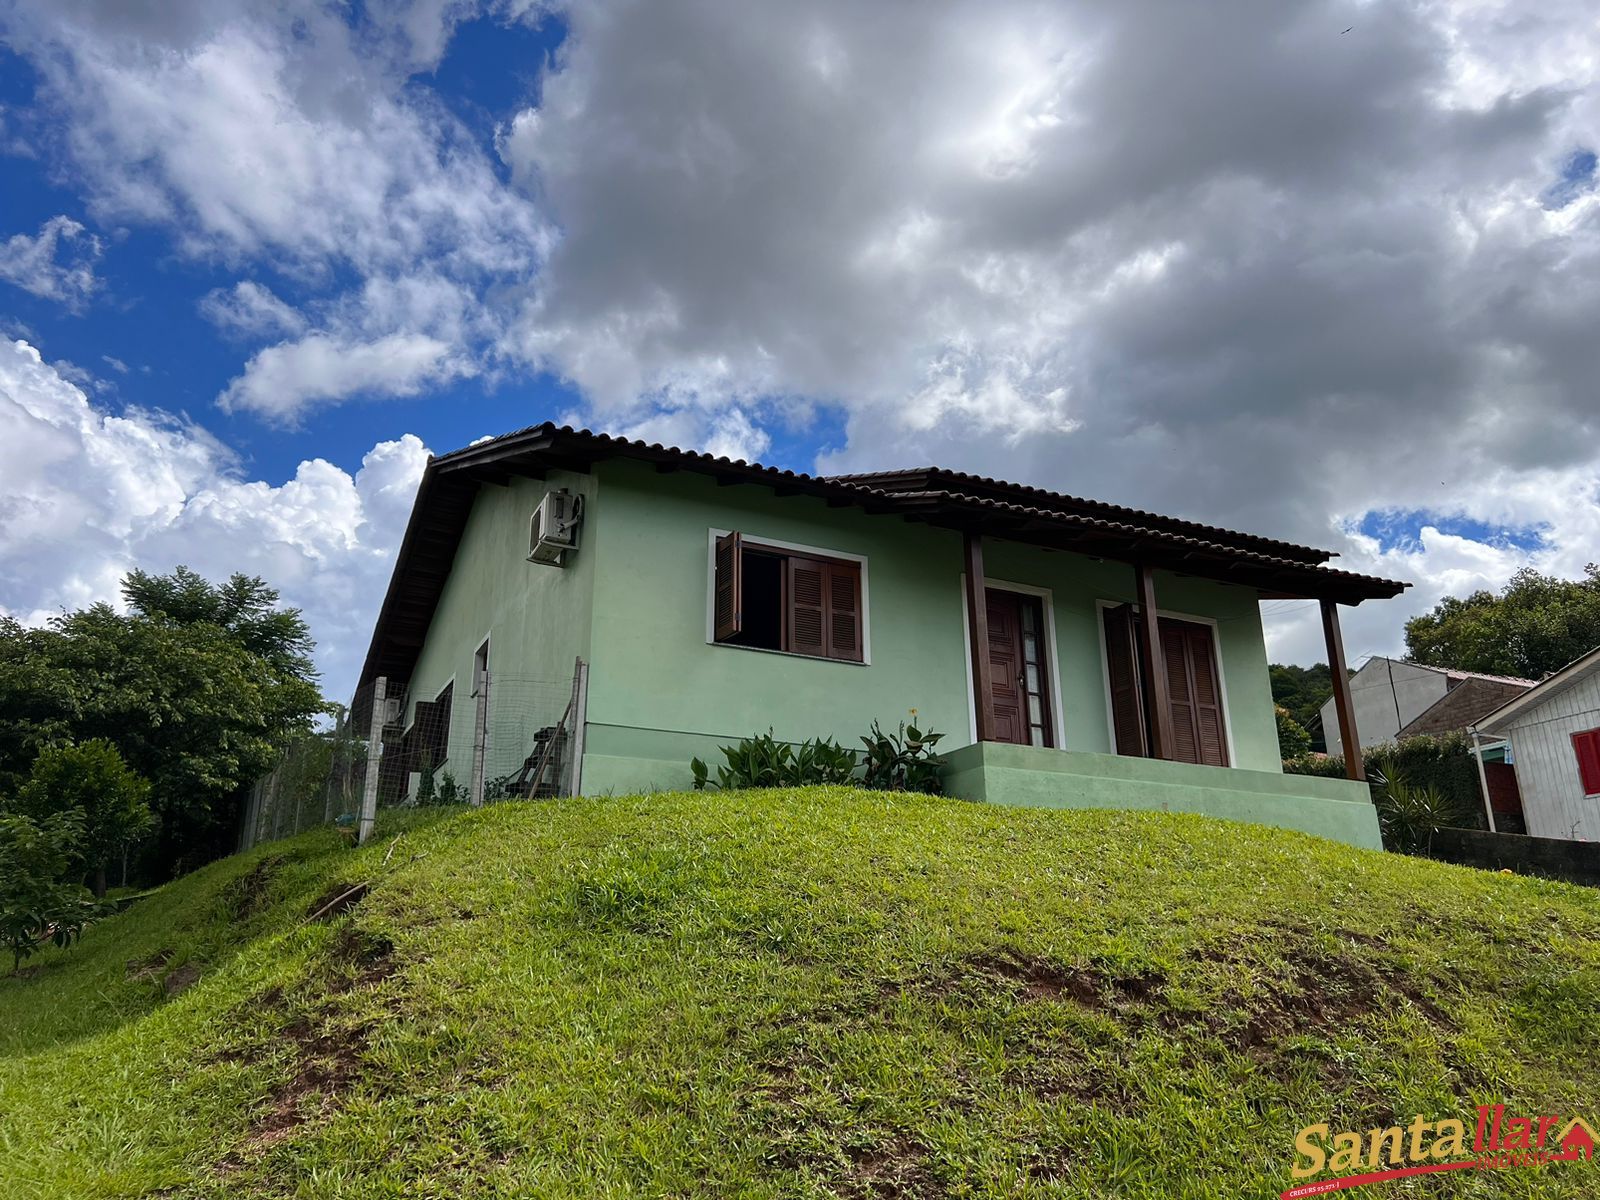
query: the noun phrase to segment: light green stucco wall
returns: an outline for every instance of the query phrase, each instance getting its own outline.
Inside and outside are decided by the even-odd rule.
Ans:
[[[1056,808],[1123,808],[1194,813],[1294,829],[1365,848],[1382,849],[1376,813],[1366,784],[1349,781],[1185,764],[1103,754],[1055,754],[1046,750],[989,743],[960,749],[950,755],[945,782],[949,794],[988,802]]]
[[[507,487],[487,485],[480,487],[408,688],[406,722],[411,722],[416,701],[431,699],[455,678],[448,759],[439,771],[450,770],[464,785],[468,779],[474,715],[471,694],[473,656],[487,634],[490,639],[490,666],[495,709],[491,722],[489,777],[515,770],[530,750],[532,730],[558,720],[573,673],[574,658],[590,656],[595,565],[604,534],[597,478],[591,475],[552,471],[547,482],[515,477]],[[563,487],[586,497],[579,550],[561,568],[526,562],[530,517],[546,491]]]
[[[972,741],[959,534],[801,497],[778,497],[762,487],[723,487],[696,473],[659,474],[647,466],[621,461],[601,464],[604,533],[597,545],[585,547],[594,569],[593,646],[584,790],[592,794],[685,785],[690,755],[716,760],[716,746],[771,727],[784,740],[830,735],[851,746],[875,717],[891,727],[915,706],[923,723],[947,733],[946,748]],[[706,644],[708,530],[735,528],[747,536],[866,556],[870,665],[840,663]],[[985,545],[988,578],[1051,588],[1066,749],[1110,753],[1098,604],[1132,599],[1132,567],[991,539]],[[1215,619],[1235,764],[1265,773],[1280,770],[1257,595],[1252,589],[1159,573],[1155,583],[1162,610]]]

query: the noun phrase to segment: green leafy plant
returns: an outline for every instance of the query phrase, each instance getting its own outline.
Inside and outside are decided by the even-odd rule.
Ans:
[[[82,821],[75,809],[37,820],[19,813],[0,815],[0,939],[13,955],[13,972],[19,969],[22,961],[48,942],[62,948],[77,938],[90,921],[110,910],[92,897],[87,889],[62,877],[81,856]]]
[[[1380,774],[1372,778],[1374,798],[1384,843],[1388,850],[1425,855],[1431,847],[1432,834],[1440,828],[1460,826],[1463,816],[1460,803],[1435,787],[1414,784],[1397,775],[1386,777]]]
[[[902,722],[894,734],[886,734],[875,720],[869,734],[861,739],[866,749],[864,786],[872,789],[920,792],[938,794],[943,790],[940,773],[945,761],[934,753],[934,748],[945,735]]]
[[[421,770],[417,789],[411,804],[417,807],[433,806],[437,801],[436,784],[432,765],[425,765]]]
[[[452,772],[447,770],[441,775],[437,791],[437,803],[443,805],[463,804],[467,801],[466,789],[458,783]]]
[[[696,791],[711,787],[723,789],[841,784],[851,780],[858,764],[854,753],[828,738],[809,739],[797,747],[777,740],[770,729],[767,733],[742,740],[737,744],[719,748],[728,762],[717,767],[717,779],[712,782],[708,765],[696,756],[690,763]]]
[[[157,822],[148,802],[150,784],[129,767],[111,741],[94,739],[75,745],[59,745],[43,749],[33,763],[27,782],[20,789],[15,807],[18,812],[42,820],[58,814],[75,813],[78,830],[76,852],[93,876],[95,896],[103,898],[107,889],[106,869],[114,857],[149,834]]]

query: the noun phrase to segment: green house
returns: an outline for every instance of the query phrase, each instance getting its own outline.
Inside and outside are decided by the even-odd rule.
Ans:
[[[875,719],[891,729],[915,710],[917,724],[944,732],[946,790],[976,800],[1029,805],[1162,808],[1290,827],[1369,847],[1380,842],[1358,755],[1349,753],[1350,781],[1281,773],[1259,602],[1288,596],[1321,600],[1335,680],[1345,681],[1336,606],[1397,595],[1405,584],[1329,569],[1325,551],[942,469],[819,478],[546,424],[433,458],[427,466],[363,669],[357,712],[382,684],[386,787],[398,799],[423,772],[450,771],[480,797],[486,775],[530,795],[559,744],[561,780],[589,795],[687,787],[691,756],[719,762],[718,747],[767,728],[791,742],[825,734],[853,746]],[[581,659],[581,686],[561,689]]]

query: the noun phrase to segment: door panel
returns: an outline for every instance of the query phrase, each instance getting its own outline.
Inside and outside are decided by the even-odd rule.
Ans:
[[[1020,608],[1016,594],[990,589],[986,591],[992,696],[995,741],[1026,745],[1028,739],[1024,692],[1020,682],[1024,667]]]

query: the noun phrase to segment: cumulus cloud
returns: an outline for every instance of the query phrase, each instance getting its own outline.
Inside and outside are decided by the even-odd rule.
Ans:
[[[1278,3],[1062,5],[980,3],[785,6],[698,0],[670,6],[607,2],[570,7],[571,41],[540,102],[507,125],[499,147],[516,180],[546,205],[563,234],[506,341],[511,352],[578,385],[592,418],[615,427],[694,426],[704,440],[721,412],[761,420],[775,397],[813,397],[844,411],[849,444],[820,461],[827,471],[937,462],[1332,546],[1352,566],[1417,580],[1415,595],[1354,616],[1354,629],[1395,650],[1400,618],[1446,590],[1536,561],[1569,568],[1593,541],[1600,416],[1593,399],[1600,292],[1600,203],[1591,186],[1600,38],[1583,5]],[[1537,553],[1433,533],[1401,553],[1351,532],[1366,512],[1385,509],[1548,528]],[[1323,653],[1294,609],[1273,609],[1275,650],[1303,660]]]
[[[134,566],[166,572],[182,562],[216,579],[236,570],[259,574],[281,589],[286,602],[304,609],[319,643],[318,659],[329,694],[340,698],[352,687],[428,451],[411,435],[374,445],[354,476],[318,458],[301,462],[293,477],[278,484],[246,478],[236,457],[224,444],[191,423],[164,413],[130,410],[118,416],[98,408],[24,341],[0,343],[0,475],[7,483],[0,501],[0,600],[9,614],[34,624],[61,610],[117,599],[119,579]]]
[[[365,392],[400,396],[455,373],[438,364],[484,358],[498,322],[479,297],[533,274],[553,236],[532,203],[503,180],[491,155],[426,87],[410,85],[414,72],[434,66],[453,26],[476,6],[436,2],[376,5],[362,17],[310,0],[268,6],[196,0],[161,6],[111,6],[66,0],[59,4],[24,6],[7,18],[8,44],[28,56],[41,77],[40,103],[60,125],[67,164],[101,219],[159,225],[191,257],[230,264],[263,263],[320,295],[313,311],[297,311],[250,279],[206,296],[201,311],[223,330],[243,337],[297,339],[257,355],[221,398],[225,407],[249,407],[276,414]],[[395,295],[442,290],[453,296],[452,306],[372,303],[375,291]],[[270,371],[305,383],[281,400],[262,400],[256,378]],[[402,363],[391,373],[370,363],[372,353],[399,349]]]
[[[16,234],[0,243],[0,279],[42,298],[57,301],[74,311],[80,310],[101,284],[93,268],[102,251],[101,241],[80,223],[64,215],[58,215],[44,222],[36,235]]]
[[[248,410],[282,422],[292,421],[310,404],[361,395],[396,396],[414,395],[426,385],[471,372],[470,365],[452,358],[450,345],[425,335],[396,333],[367,342],[349,342],[316,332],[296,341],[277,344],[257,352],[246,365],[243,374],[232,381],[219,399],[225,410]]]

